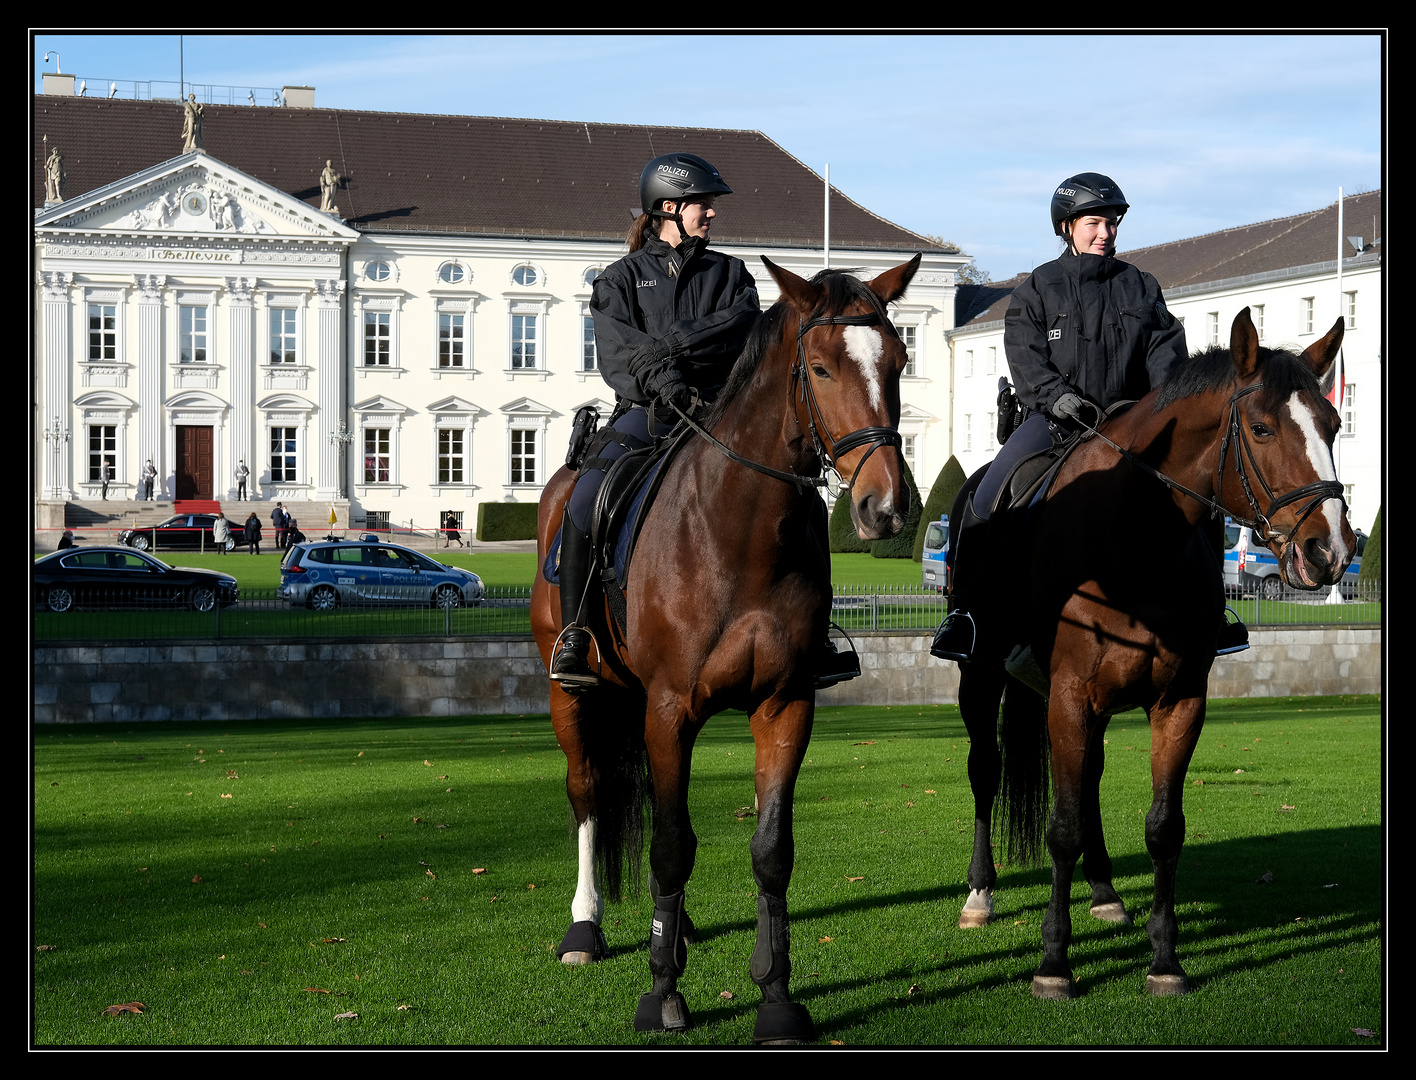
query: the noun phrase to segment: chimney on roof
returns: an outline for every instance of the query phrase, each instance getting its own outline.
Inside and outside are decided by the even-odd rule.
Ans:
[[[71,74],[66,74],[54,72],[43,72],[43,94],[58,96],[75,96],[75,76]]]
[[[314,96],[316,88],[308,86],[286,86],[281,89],[285,107],[294,108],[315,108]]]

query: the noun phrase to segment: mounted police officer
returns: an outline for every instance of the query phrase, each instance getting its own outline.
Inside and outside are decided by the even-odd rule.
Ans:
[[[596,442],[596,455],[579,474],[563,523],[559,566],[563,631],[549,676],[569,690],[597,685],[600,680],[588,663],[589,634],[584,621],[597,594],[591,575],[590,515],[608,464],[628,451],[668,434],[677,418],[670,406],[688,407],[696,390],[701,400],[711,400],[723,384],[761,311],[753,278],[741,260],[707,248],[717,199],[733,192],[710,163],[694,154],[678,153],[659,156],[644,166],[639,185],[641,211],[628,234],[629,254],[608,267],[594,282],[591,305],[600,373],[617,394],[617,408],[607,431]],[[659,407],[651,420],[650,406]]]
[[[981,591],[976,579],[993,509],[1017,464],[1066,440],[1086,425],[1095,425],[1110,405],[1140,397],[1163,382],[1188,355],[1183,325],[1168,312],[1156,278],[1114,257],[1118,227],[1129,206],[1119,186],[1106,175],[1090,172],[1071,176],[1057,187],[1050,202],[1053,231],[1067,246],[1057,260],[1040,266],[1013,292],[1005,317],[1004,346],[1015,389],[1029,413],[984,473],[975,475],[960,493],[950,517],[951,609],[930,647],[933,655],[962,662],[972,659],[978,628],[971,612]],[[1247,633],[1241,624],[1227,624],[1220,642],[1220,653],[1247,648]]]

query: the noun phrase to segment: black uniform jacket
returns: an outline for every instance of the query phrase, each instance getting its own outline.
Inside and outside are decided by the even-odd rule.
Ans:
[[[686,255],[653,236],[643,247],[610,265],[594,283],[591,304],[600,372],[620,397],[642,405],[653,399],[643,385],[667,363],[675,364],[687,383],[711,398],[723,384],[761,310],[753,278],[741,260],[706,248],[701,244],[685,245]]]
[[[1036,269],[1013,293],[1005,318],[1005,350],[1013,381],[1021,399],[1030,409],[1048,411],[1060,396],[1073,391],[1103,408],[1122,400],[1137,399],[1163,382],[1188,355],[1183,325],[1168,312],[1156,278],[1112,257],[1067,254]]]

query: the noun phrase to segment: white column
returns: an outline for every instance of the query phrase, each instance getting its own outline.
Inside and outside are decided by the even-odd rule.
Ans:
[[[252,473],[247,486],[247,498],[251,497],[258,473],[253,452],[253,419],[256,390],[254,337],[253,330],[254,310],[252,296],[253,278],[228,278],[226,282],[229,314],[229,355],[231,422],[229,436],[231,445],[225,486],[233,499],[237,492],[235,473],[238,462],[244,461]]]
[[[70,328],[73,315],[70,299],[71,273],[44,272],[39,275],[42,289],[43,333],[42,385],[40,389],[39,415],[35,417],[36,427],[42,430],[69,431],[69,439],[52,438],[42,450],[43,473],[41,491],[43,499],[66,500],[72,498],[72,466],[74,441],[83,439],[83,431],[71,431],[72,371]]]
[[[318,456],[315,497],[332,501],[340,496],[342,447],[328,439],[345,416],[344,388],[345,384],[344,359],[342,342],[344,281],[324,280],[317,282],[318,293],[315,303],[317,315],[317,414],[315,422],[307,428],[308,436],[316,445],[307,446],[307,452]]]
[[[159,499],[174,494],[163,489],[174,463],[165,459],[163,431],[162,356],[162,328],[166,275],[136,275],[137,297],[137,353],[136,357],[138,416],[137,440],[138,444],[137,465],[139,476],[147,461],[152,460],[157,471],[157,479],[154,485],[154,497]],[[135,497],[142,495],[141,481],[135,487]]]

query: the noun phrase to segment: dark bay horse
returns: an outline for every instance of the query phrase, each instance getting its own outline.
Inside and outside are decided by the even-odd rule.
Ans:
[[[795,783],[814,721],[814,655],[825,637],[831,602],[825,509],[814,483],[825,465],[851,478],[848,495],[853,520],[862,538],[890,537],[904,526],[909,496],[898,451],[899,381],[907,356],[885,307],[903,294],[921,261],[918,257],[865,283],[840,271],[823,271],[809,282],[764,260],[783,298],[761,317],[704,427],[733,452],[777,474],[769,475],[730,458],[705,439],[695,438],[677,457],[642,527],[626,589],[626,626],[621,636],[600,610],[591,665],[600,663],[603,686],[572,695],[551,683],[552,726],[568,762],[567,789],[577,826],[580,868],[570,927],[559,951],[567,964],[595,961],[604,955],[601,888],[617,900],[626,874],[636,875],[645,807],[651,812],[650,886],[655,905],[650,942],[651,992],[640,997],[635,1030],[674,1030],[689,1027],[688,1008],[677,988],[692,927],[684,909],[684,891],[694,864],[697,841],[689,820],[687,794],[694,740],[709,716],[729,707],[747,711],[756,748],[755,780],[758,823],[750,847],[757,897],[758,932],[749,972],[763,993],[753,1038],[760,1042],[813,1039],[810,1014],[789,996],[789,938],[786,896],[793,866],[792,803]],[[538,576],[532,596],[532,625],[546,665],[561,625],[558,591]],[[540,501],[539,548],[543,563],[573,486],[574,475],[562,468],[550,481]]]
[[[1163,386],[1106,424],[1068,458],[1010,562],[1026,568],[1018,594],[999,601],[1013,625],[992,635],[995,650],[961,666],[960,707],[972,741],[968,768],[976,806],[975,839],[961,928],[987,923],[996,879],[989,822],[1002,776],[1002,820],[1015,855],[1027,858],[1044,838],[1053,866],[1053,889],[1042,927],[1044,958],[1032,981],[1036,997],[1071,997],[1076,991],[1069,963],[1071,883],[1079,856],[1090,888],[1094,918],[1130,922],[1112,883],[1112,868],[1102,835],[1099,805],[1106,725],[1113,714],[1138,707],[1147,711],[1151,728],[1153,803],[1145,819],[1145,840],[1156,874],[1148,929],[1154,953],[1146,984],[1151,994],[1184,994],[1188,986],[1176,952],[1175,880],[1184,834],[1184,778],[1204,720],[1207,688],[1224,602],[1213,545],[1203,537],[1212,516],[1224,512],[1250,527],[1277,554],[1284,583],[1311,591],[1339,581],[1356,548],[1330,450],[1340,419],[1321,391],[1343,336],[1342,320],[1301,355],[1262,348],[1246,307],[1233,321],[1230,350],[1214,348],[1194,356]],[[1152,574],[1139,574],[1134,553],[1143,544]],[[1055,798],[1050,821],[1046,817],[1048,759]],[[1002,698],[1002,759],[997,721]]]

